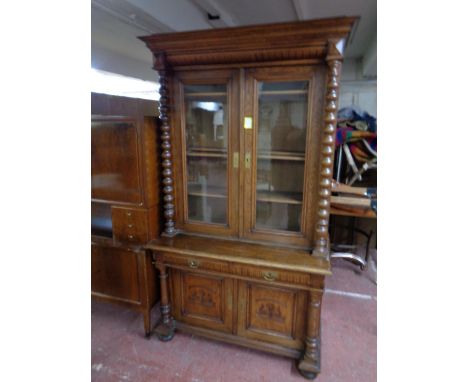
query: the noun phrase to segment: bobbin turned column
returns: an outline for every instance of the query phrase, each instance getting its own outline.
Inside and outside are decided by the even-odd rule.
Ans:
[[[333,172],[333,168],[335,144],[335,135],[337,118],[339,77],[341,70],[341,62],[343,58],[341,51],[344,42],[334,40],[328,42],[328,51],[326,59],[328,67],[327,81],[325,102],[324,127],[322,135],[322,148],[320,166],[319,191],[318,212],[315,234],[315,244],[313,254],[324,257],[328,257],[329,253],[329,244],[328,231],[330,210],[331,188]]]
[[[153,68],[158,71],[160,85],[159,92],[160,96],[159,105],[159,118],[161,122],[161,146],[162,170],[163,200],[164,217],[165,221],[162,235],[167,236],[174,236],[177,232],[175,228],[174,218],[175,214],[173,175],[173,168],[171,146],[171,128],[169,118],[169,90],[167,85],[168,79],[169,69],[167,65],[166,58],[163,53],[155,53],[153,56]]]

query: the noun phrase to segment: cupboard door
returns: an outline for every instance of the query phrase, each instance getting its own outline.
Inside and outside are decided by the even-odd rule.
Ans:
[[[101,297],[122,302],[134,304],[140,304],[141,297],[140,295],[139,280],[142,275],[139,272],[139,254],[127,249],[116,248],[92,244],[91,249],[91,289],[94,296]]]
[[[91,194],[92,200],[97,202],[104,201],[138,203],[142,201],[139,159],[137,125],[135,120],[127,117],[103,117],[93,116],[91,123]]]
[[[173,311],[174,318],[179,321],[192,325],[225,332],[232,332],[232,328],[233,280],[229,278],[214,276],[182,271],[171,269],[172,288],[174,308]]]
[[[285,346],[298,349],[302,349],[305,330],[306,314],[307,311],[306,306],[307,299],[306,292],[297,290],[277,287],[272,286],[241,281],[239,282],[238,331],[238,335],[248,338],[274,343]]]
[[[178,212],[179,227],[186,231],[234,235],[238,233],[237,215],[238,183],[238,103],[238,76],[235,71],[218,71],[187,73],[178,73],[175,80],[176,102],[178,109],[175,116],[177,126],[176,133],[176,142],[181,142],[175,162],[179,179],[176,190],[180,208]]]
[[[309,68],[283,69],[279,71],[273,68],[249,70],[247,74],[246,87],[247,87],[245,113],[244,117],[253,119],[252,129],[243,128],[245,141],[245,205],[246,217],[244,235],[251,238],[286,242],[296,245],[311,246],[313,231],[311,219],[313,215],[313,193],[319,156],[320,120],[316,115],[321,116],[320,83],[323,78],[320,71]]]

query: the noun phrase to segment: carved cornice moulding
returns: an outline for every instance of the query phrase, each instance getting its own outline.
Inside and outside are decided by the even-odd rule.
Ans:
[[[289,23],[260,25],[234,28],[228,28],[198,31],[161,34],[157,34],[140,38],[156,56],[164,52],[169,66],[179,66],[252,62],[285,61],[293,60],[324,59],[330,54],[329,47],[329,40],[343,45],[358,18],[354,17],[343,17],[341,18],[326,19]],[[342,58],[342,52],[337,45],[332,54],[334,59]]]

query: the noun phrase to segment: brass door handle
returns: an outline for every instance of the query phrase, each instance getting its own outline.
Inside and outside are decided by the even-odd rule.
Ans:
[[[189,260],[188,262],[188,266],[193,269],[194,269],[198,268],[199,264],[199,261],[195,260]]]
[[[277,272],[273,272],[267,271],[269,272],[262,272],[263,278],[268,281],[275,281],[278,276]]]

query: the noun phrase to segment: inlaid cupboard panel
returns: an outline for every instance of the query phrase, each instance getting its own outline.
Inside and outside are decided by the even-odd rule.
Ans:
[[[175,319],[189,324],[225,332],[232,332],[233,282],[231,278],[224,277],[171,269],[170,274],[172,281],[173,310]]]
[[[302,349],[303,347],[302,339],[304,334],[306,311],[306,300],[307,294],[303,291],[242,281],[239,285],[238,328],[238,335],[249,338],[275,343],[293,348]]]

